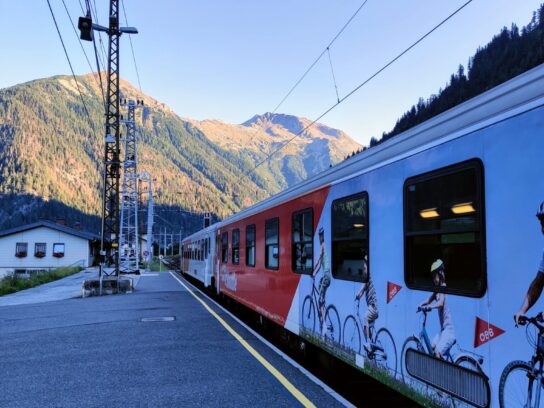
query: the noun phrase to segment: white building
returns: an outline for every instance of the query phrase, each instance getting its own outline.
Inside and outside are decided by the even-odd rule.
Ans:
[[[39,270],[47,270],[60,267],[73,266],[80,266],[85,267],[92,266],[100,244],[100,239],[98,235],[71,228],[66,226],[47,221],[41,221],[34,223],[14,228],[0,232],[0,278],[4,276],[15,272],[20,273]]]

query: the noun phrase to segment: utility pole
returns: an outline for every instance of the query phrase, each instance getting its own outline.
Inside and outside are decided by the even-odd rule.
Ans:
[[[107,33],[109,40],[107,78],[105,137],[105,145],[103,183],[103,196],[100,251],[101,259],[99,270],[100,287],[102,288],[102,276],[113,276],[119,278],[119,236],[120,222],[119,213],[120,147],[119,114],[119,40],[122,33],[137,34],[137,29],[133,27],[119,27],[119,0],[110,0],[109,15],[109,28],[92,23],[90,10],[87,2],[87,15],[79,19],[78,26],[81,32],[81,40],[93,41],[93,30]],[[110,242],[113,267],[106,268],[106,241]]]
[[[122,200],[121,207],[121,220],[119,246],[119,253],[120,257],[119,270],[120,273],[139,273],[139,245],[138,222],[138,197],[137,184],[138,180],[137,165],[136,132],[135,113],[135,109],[143,106],[143,101],[124,100],[121,105],[127,108],[127,118],[120,121],[126,125],[125,150],[125,158],[123,164],[123,187],[121,196]]]

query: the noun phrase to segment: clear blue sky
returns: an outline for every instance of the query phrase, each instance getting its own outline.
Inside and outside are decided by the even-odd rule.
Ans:
[[[204,0],[125,0],[129,24],[137,27],[141,31],[133,40],[143,92],[169,105],[180,117],[200,119],[213,118],[240,124],[255,114],[273,110],[284,95],[364,0]],[[465,65],[478,46],[486,44],[503,26],[526,25],[542,0],[474,0],[469,6],[416,48],[320,121],[345,131],[361,143],[366,144],[370,138],[391,129],[396,119],[422,96],[426,98],[443,86],[459,64]],[[462,4],[464,0],[370,0],[330,50],[341,97]],[[49,12],[46,0],[0,0],[0,29],[2,64],[0,75],[0,88],[35,79],[70,72]],[[307,78],[278,111],[314,119],[336,101],[328,58],[323,58]],[[87,73],[89,69],[68,19],[61,0],[50,0],[77,74]],[[137,86],[128,38],[122,37],[121,75]],[[80,0],[65,0],[75,24],[81,13]],[[109,0],[96,0],[101,23],[105,24]],[[91,43],[84,43],[89,55],[93,56]]]

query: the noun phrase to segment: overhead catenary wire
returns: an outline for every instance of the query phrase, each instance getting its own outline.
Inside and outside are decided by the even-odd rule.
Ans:
[[[93,75],[94,79],[101,91],[102,99],[105,106],[105,97],[104,90],[101,78],[99,82],[94,75],[94,69],[93,69],[89,59],[81,41],[80,37],[74,24],[69,11],[66,5],[66,4],[65,0],[62,0],[64,7],[75,34],[78,40],[86,60],[90,70]],[[99,65],[97,68],[99,69]]]
[[[326,110],[296,134],[267,155],[267,157],[259,162],[252,168],[240,177],[239,181],[241,181],[263,164],[267,162],[273,156],[294,140],[301,135],[312,126],[339,105],[345,101],[389,67],[407,53],[415,47],[434,32],[457,14],[472,2],[474,0],[468,0],[436,25],[417,40],[379,69],[373,74],[354,88]]]
[[[141,84],[140,79],[138,67],[136,60],[133,45],[132,38],[133,37],[129,36],[129,40],[135,69],[136,74],[139,88],[140,92],[142,92]],[[122,10],[123,8],[123,13],[125,18],[125,22],[127,26],[129,25],[124,2],[125,1],[121,0]]]
[[[274,109],[271,113],[276,113],[277,111],[289,97],[305,78],[326,53],[328,52],[330,48],[345,30],[355,18],[363,8],[369,0],[364,0],[362,3],[347,21],[329,43],[325,48],[318,56],[310,65],[302,75],[289,90]]]
[[[283,104],[291,95],[295,90],[311,71],[326,53],[329,52],[329,59],[331,66],[331,71],[332,69],[332,62],[330,59],[330,48],[342,34],[355,18],[363,8],[369,0],[364,0],[360,5],[341,28],[335,35],[324,49],[310,65],[294,84],[288,91],[272,111],[272,114],[276,113]],[[332,73],[337,97],[337,101],[339,98],[338,89],[336,84],[336,80],[334,76],[334,70]],[[258,128],[255,128],[255,133],[257,132]],[[256,167],[251,170],[252,171],[256,169]]]
[[[335,74],[334,72],[332,60],[329,48],[327,48],[328,57],[330,65],[332,77],[334,84],[335,89],[337,98],[337,102],[341,101],[340,100],[337,84]]]
[[[74,80],[82,103],[86,114],[94,134],[94,129],[92,125],[92,121],[84,99],[81,91],[79,83],[75,74],[73,68],[72,64],[61,34],[55,15],[50,3],[50,0],[46,0],[51,13],[52,18],[54,23],[66,57]]]
[[[96,44],[95,36],[92,34],[93,51],[94,51],[96,67],[97,67],[97,75],[99,79],[99,83],[101,91],[104,108],[106,111],[106,104],[105,91],[102,76],[102,68],[99,60],[99,56]],[[84,14],[92,18],[92,10],[90,0],[85,0],[86,6],[86,10]]]
[[[104,67],[107,65],[106,62],[108,58],[107,55],[108,55],[105,49],[104,43],[102,39],[102,32],[98,31],[99,40],[100,48],[99,58],[102,66]],[[97,24],[101,24],[99,23],[98,14],[98,10],[96,4],[96,0],[93,0],[93,3],[90,2],[90,0],[85,0],[91,12],[91,16],[94,22],[95,20]],[[93,42],[94,40],[94,35],[93,37]],[[93,9],[93,5],[94,3],[94,7]]]

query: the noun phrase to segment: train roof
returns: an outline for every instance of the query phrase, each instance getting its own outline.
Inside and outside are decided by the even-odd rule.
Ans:
[[[329,185],[333,185],[397,161],[409,156],[515,116],[544,104],[544,63],[522,74],[436,116],[378,145],[364,151],[304,181],[239,212],[212,226],[214,229],[244,218]]]
[[[201,239],[203,235],[205,235],[208,233],[213,233],[219,224],[220,223],[215,223],[188,236],[184,238],[183,238],[182,242],[189,240]]]

